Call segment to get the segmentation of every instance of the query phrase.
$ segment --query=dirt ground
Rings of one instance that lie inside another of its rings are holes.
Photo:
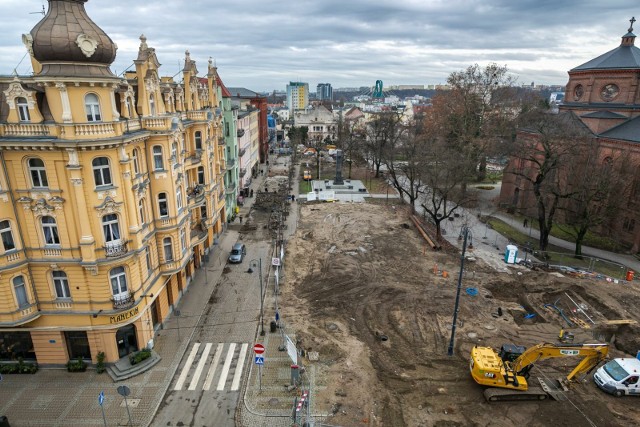
[[[528,346],[544,342],[556,342],[559,329],[567,326],[557,313],[543,306],[555,302],[587,328],[574,328],[575,342],[613,341],[610,357],[634,356],[640,348],[640,327],[625,325],[612,329],[591,325],[584,315],[570,311],[575,308],[567,296],[574,299],[596,323],[609,319],[631,319],[639,321],[640,292],[637,283],[610,283],[518,268],[497,270],[477,255],[475,262],[467,262],[462,283],[461,302],[453,356],[447,356],[460,259],[459,251],[450,247],[440,252],[426,251],[424,241],[405,212],[387,205],[334,203],[330,204],[301,204],[299,224],[295,236],[287,242],[286,285],[281,287],[284,315],[294,325],[302,348],[319,354],[319,360],[304,362],[314,367],[318,380],[314,398],[319,410],[336,414],[327,422],[341,426],[634,426],[640,424],[640,401],[633,397],[616,398],[598,390],[590,376],[572,387],[565,401],[485,403],[482,387],[472,380],[468,368],[470,348],[476,344],[498,348],[505,342]],[[568,374],[577,361],[568,358],[538,363],[531,375],[553,378]],[[472,287],[479,291],[474,297],[465,291]],[[440,274],[442,270],[449,272],[447,279]]]

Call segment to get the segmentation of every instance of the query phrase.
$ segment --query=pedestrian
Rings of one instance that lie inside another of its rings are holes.
[[[292,194],[291,196],[292,202],[295,202],[295,195]]]
[[[528,225],[528,220],[526,217],[523,222],[523,226],[525,229]]]
[[[254,194],[254,190],[252,188],[250,191],[250,197],[252,198]]]
[[[243,218],[244,217],[240,216],[239,217],[240,224],[242,224],[243,220]]]

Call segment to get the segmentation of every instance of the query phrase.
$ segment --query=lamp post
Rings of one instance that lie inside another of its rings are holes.
[[[468,227],[465,226],[462,232],[464,238],[461,257],[460,270],[457,287],[455,303],[453,317],[452,322],[451,335],[448,350],[448,356],[453,356],[454,350],[454,340],[456,331],[457,317],[459,309],[459,303],[462,280],[464,269],[465,251],[466,253],[467,242],[469,231]]]
[[[263,321],[263,291],[262,268],[262,261],[260,257],[259,259],[255,259],[251,260],[249,265],[248,273],[253,273],[252,267],[258,266],[259,270],[260,295],[260,320],[261,324],[260,331],[260,335],[263,336],[265,335]]]

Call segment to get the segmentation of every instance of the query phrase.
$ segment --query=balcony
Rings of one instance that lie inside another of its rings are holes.
[[[244,136],[245,132],[245,130],[243,129],[237,129],[237,137],[239,138],[243,136]]]
[[[128,251],[127,246],[127,242],[121,239],[122,240],[107,242],[104,247],[105,257],[109,258],[120,257],[125,255]]]
[[[123,293],[125,294],[114,295],[112,296],[113,308],[116,309],[125,309],[129,308],[133,305],[135,301],[133,295],[129,293]]]
[[[170,130],[172,126],[173,116],[164,116],[162,117],[147,117],[142,119],[142,126],[144,129],[151,130],[159,131],[166,130]]]
[[[129,119],[124,122],[125,124],[125,132],[127,133],[137,131],[141,129],[141,124],[139,119]]]
[[[201,185],[195,185],[197,186],[187,189],[187,197],[189,208],[194,208],[200,206],[204,204],[205,197],[204,192],[204,187]]]
[[[224,138],[223,137],[219,137],[221,138],[218,138],[218,145],[224,146],[226,143]]]
[[[50,136],[49,126],[44,124],[18,123],[20,124],[5,124],[0,126],[0,136],[15,137],[45,136]]]
[[[202,159],[202,150],[196,150],[194,151],[189,153],[188,160],[190,160],[191,164],[193,164],[200,163]]]
[[[205,111],[187,111],[187,120],[196,121],[205,121],[207,118],[207,112]]]
[[[225,187],[226,194],[235,194],[236,189],[236,185],[237,184],[233,183]]]
[[[247,169],[245,168],[241,168],[239,171],[239,176],[242,177],[246,175]]]
[[[226,161],[226,170],[232,170],[235,165],[235,161],[234,159],[230,159]]]
[[[244,156],[247,150],[248,149],[244,148],[240,150],[239,151],[239,157],[240,157]]]

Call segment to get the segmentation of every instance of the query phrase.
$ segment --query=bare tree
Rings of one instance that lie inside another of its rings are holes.
[[[566,183],[571,196],[563,201],[561,207],[565,214],[565,224],[556,226],[575,237],[575,257],[582,257],[582,243],[588,231],[604,224],[620,210],[626,202],[625,195],[630,192],[633,175],[633,168],[628,161],[628,153],[622,150],[615,152],[604,152],[595,139],[588,142],[578,154],[579,158],[575,159],[568,171]]]
[[[390,151],[390,147],[395,146],[398,141],[402,136],[404,130],[401,119],[401,113],[394,111],[388,112],[376,113],[374,118],[368,122],[365,129],[366,135],[366,142],[367,160],[371,161],[373,169],[375,170],[375,178],[379,177],[381,165],[383,164]]]
[[[568,186],[572,166],[580,157],[580,152],[592,143],[593,135],[573,113],[550,114],[543,104],[524,114],[521,118],[522,125],[513,147],[512,157],[504,173],[511,174],[520,182],[525,194],[517,193],[517,197],[531,198],[536,211],[540,233],[539,246],[542,251],[547,251],[549,236],[561,200],[573,197],[577,190]],[[514,205],[520,204],[518,200],[514,200]],[[525,192],[532,192],[532,197]]]

